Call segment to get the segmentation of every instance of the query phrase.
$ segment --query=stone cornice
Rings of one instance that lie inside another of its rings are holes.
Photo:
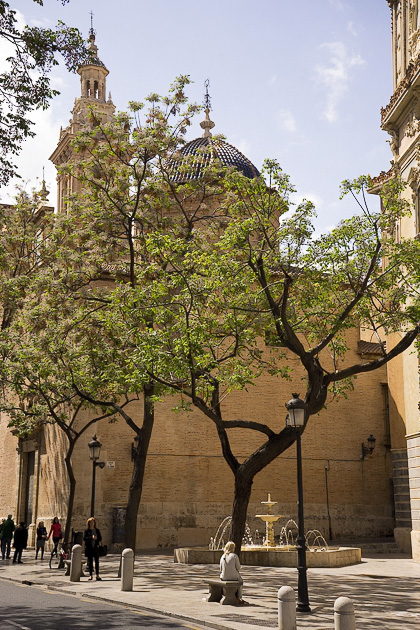
[[[394,168],[392,167],[387,171],[381,171],[377,176],[372,178],[371,181],[372,183],[371,188],[375,188],[382,185],[392,177],[394,173]]]
[[[392,95],[387,106],[381,108],[381,120],[383,126],[387,121],[391,112],[397,103],[410,87],[413,83],[413,80],[420,71],[420,53],[416,58],[416,59],[410,62],[405,75],[403,79],[402,79]]]
[[[56,165],[60,165],[65,162],[65,159],[61,157],[64,151],[68,150],[70,148],[71,142],[74,138],[74,134],[69,133],[65,132],[62,137],[57,147],[50,157],[49,159]]]

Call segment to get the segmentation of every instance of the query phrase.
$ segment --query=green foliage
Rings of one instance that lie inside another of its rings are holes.
[[[61,54],[67,68],[74,72],[88,53],[78,30],[67,26],[60,22],[55,29],[25,26],[21,31],[18,26],[15,11],[6,0],[0,0],[0,36],[4,45],[9,46],[12,52],[7,61],[9,66],[7,70],[0,74],[0,152],[2,156],[0,171],[0,185],[7,183],[11,177],[18,175],[13,157],[18,154],[25,139],[34,135],[30,114],[34,109],[47,108],[49,102],[58,92],[50,87],[49,74],[53,66],[58,64],[57,55]],[[35,0],[41,6],[43,1]]]
[[[54,420],[68,432],[75,431],[79,409],[106,417],[119,412],[134,431],[141,432],[141,424],[123,409],[150,389],[150,407],[170,392],[176,392],[175,411],[185,411],[194,405],[216,424],[224,455],[234,473],[245,470],[252,477],[294,442],[289,429],[274,430],[258,419],[224,418],[224,400],[232,391],[249,389],[263,372],[289,380],[297,357],[306,375],[305,400],[309,417],[324,408],[329,396],[348,395],[357,374],[379,368],[410,345],[418,333],[419,241],[395,241],[394,226],[410,210],[400,198],[402,183],[393,179],[382,190],[382,208],[372,212],[366,200],[369,177],[343,182],[343,194],[354,196],[359,211],[326,234],[316,237],[313,225],[315,211],[312,202],[291,203],[294,188],[275,160],[265,161],[260,178],[250,179],[218,162],[209,148],[194,156],[181,155],[187,128],[198,107],[188,104],[185,91],[190,79],[183,75],[176,79],[167,96],[153,94],[106,123],[96,109],[91,110],[91,125],[74,139],[75,159],[62,170],[79,183],[68,200],[67,213],[57,217],[49,235],[45,261],[27,289],[18,317],[3,338],[7,408],[16,426],[26,432],[33,422]],[[228,431],[239,428],[260,432],[267,441],[241,464],[230,450]],[[362,326],[378,345],[379,357],[371,362],[358,357],[350,343],[351,331]],[[387,334],[404,329],[402,342],[390,351],[385,345]],[[267,333],[271,341],[268,349],[263,341]]]

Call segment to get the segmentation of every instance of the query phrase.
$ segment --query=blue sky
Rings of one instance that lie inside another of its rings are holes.
[[[78,28],[87,36],[90,24],[89,11],[93,11],[100,57],[110,72],[106,83],[117,109],[125,109],[129,100],[140,100],[151,91],[164,93],[176,74],[189,74],[194,81],[189,91],[190,99],[202,103],[205,79],[209,78],[213,109],[211,117],[216,124],[214,132],[222,133],[259,168],[265,157],[276,158],[291,178],[298,191],[296,198],[306,197],[315,201],[318,213],[317,228],[322,231],[356,210],[350,203],[339,201],[339,182],[363,173],[374,175],[389,168],[390,153],[387,134],[380,129],[380,107],[387,104],[392,92],[390,13],[386,0],[214,0],[119,0],[71,0],[64,8],[59,0],[44,0],[44,8],[29,0],[12,0],[12,5],[29,24],[52,26],[59,19]],[[45,166],[47,184],[52,191],[49,199],[55,202],[55,172],[47,159],[56,146],[60,126],[67,125],[75,97],[80,94],[79,75],[69,75],[61,65],[53,74],[54,84],[61,92],[48,111],[36,113],[38,137],[26,144],[20,163],[21,172],[30,187]],[[190,130],[190,140],[202,134],[198,120]],[[1,190],[0,197],[5,201],[9,190]],[[3,59],[6,51],[0,50]]]

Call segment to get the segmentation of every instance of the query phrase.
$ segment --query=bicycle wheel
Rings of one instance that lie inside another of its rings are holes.
[[[50,557],[49,564],[50,569],[60,569],[64,566],[63,563],[63,559],[60,553],[56,555],[52,552]]]
[[[55,552],[51,552],[50,558],[49,561],[49,568],[51,569],[55,568],[55,565],[56,557],[54,553]]]

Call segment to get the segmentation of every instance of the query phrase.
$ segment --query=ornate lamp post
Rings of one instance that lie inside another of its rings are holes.
[[[288,412],[286,419],[286,425],[292,427],[296,430],[297,458],[298,514],[298,528],[297,545],[296,545],[298,557],[298,600],[296,610],[300,612],[311,612],[308,594],[306,557],[306,543],[304,533],[304,517],[303,494],[302,463],[301,438],[301,429],[304,425],[305,421],[305,403],[299,398],[299,394],[294,394],[292,399],[286,405]]]
[[[88,443],[89,451],[89,456],[93,463],[92,480],[91,503],[91,516],[94,516],[95,500],[96,473],[96,467],[99,466],[102,470],[105,466],[105,462],[98,461],[100,456],[100,450],[102,445],[99,441],[95,435],[92,440]]]

